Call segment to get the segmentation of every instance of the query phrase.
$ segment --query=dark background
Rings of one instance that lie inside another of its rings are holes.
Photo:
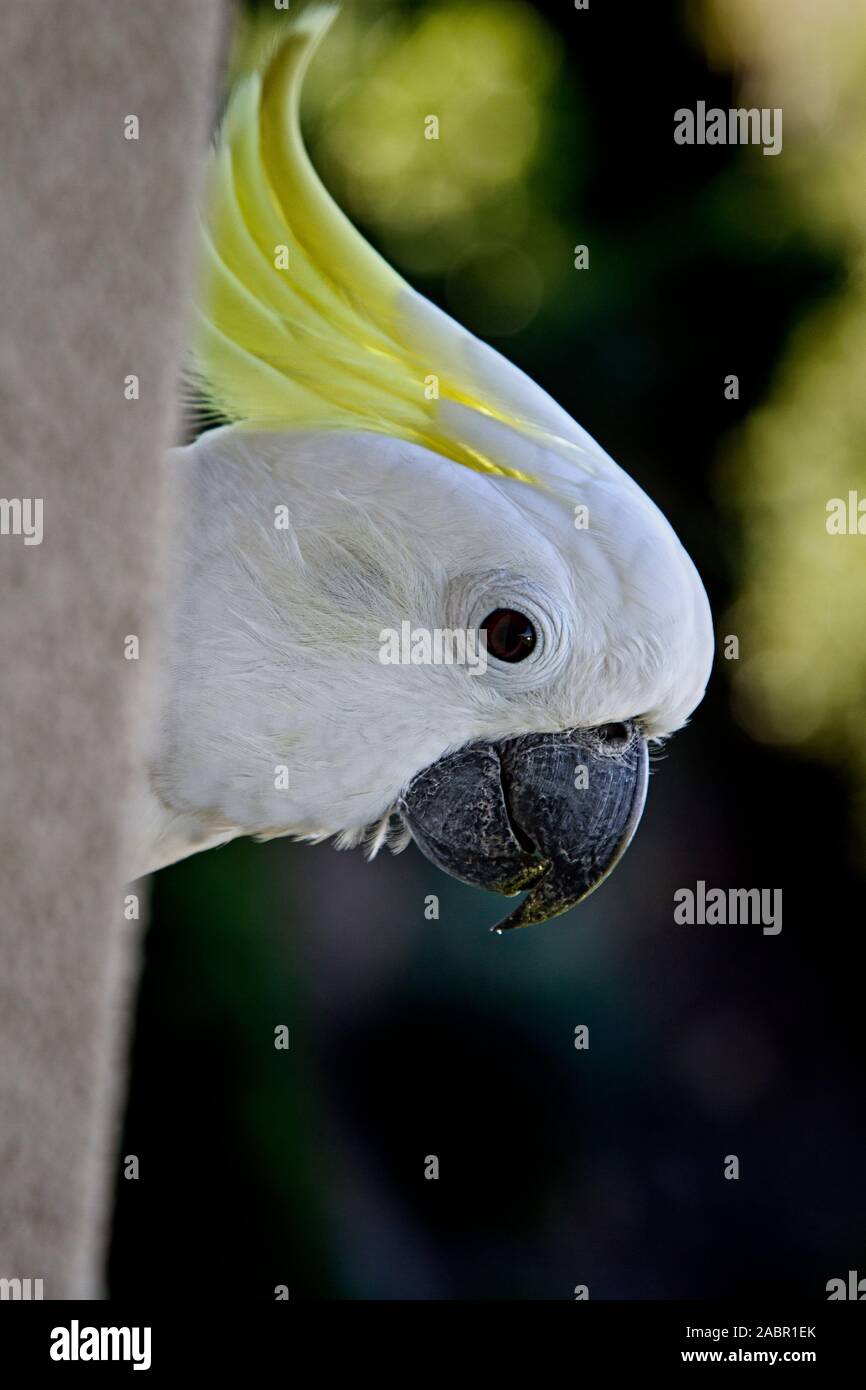
[[[487,933],[503,904],[441,875],[412,848],[396,860],[290,844],[237,842],[155,876],[122,1153],[139,1155],[139,1181],[118,1180],[110,1275],[111,1295],[271,1297],[280,1283],[296,1298],[567,1299],[584,1283],[593,1298],[660,1299],[792,1294],[822,1299],[827,1279],[865,1266],[861,899],[846,781],[801,750],[763,747],[733,717],[728,663],[719,656],[706,700],[656,765],[643,825],[625,860],[599,894],[555,923],[500,938]],[[672,110],[698,100],[736,106],[730,73],[709,70],[677,7],[592,4],[588,12],[536,5],[560,40],[561,62],[546,98],[545,143],[527,179],[565,240],[591,246],[591,271],[549,276],[530,322],[494,342],[563,404],[649,492],[670,518],[703,575],[721,636],[747,560],[718,466],[721,447],[765,394],[794,325],[844,285],[843,263],[813,236],[761,150],[677,148],[672,139]],[[708,885],[783,888],[785,925],[777,938],[752,927],[675,926],[672,894],[701,877]],[[419,289],[480,330],[460,300],[460,266],[424,275],[400,266]],[[488,301],[497,301],[497,277],[485,281],[483,251],[476,272]],[[274,1051],[273,1028],[290,1027],[291,1050]],[[727,1154],[740,1156],[740,1181],[723,1180]],[[590,1026],[590,1050],[573,1049],[575,1025]],[[440,920],[424,920],[426,894],[440,895]],[[723,398],[727,373],[740,376],[740,400]],[[439,1156],[440,1180],[424,1180],[425,1155]],[[380,229],[353,216],[393,256]]]

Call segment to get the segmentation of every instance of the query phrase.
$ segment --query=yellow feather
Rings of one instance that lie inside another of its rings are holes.
[[[334,6],[314,6],[280,28],[267,50],[259,43],[258,69],[237,80],[210,164],[190,374],[211,408],[230,420],[259,429],[349,429],[374,431],[419,443],[470,468],[539,484],[539,479],[492,457],[467,440],[441,405],[447,401],[510,426],[538,442],[553,440],[574,454],[576,445],[566,416],[512,367],[421,299],[358,233],[321,184],[303,146],[299,123],[299,96],[306,66],[337,12]],[[431,374],[438,378],[438,399],[427,400],[424,386]],[[525,402],[537,403],[542,407],[534,417]]]

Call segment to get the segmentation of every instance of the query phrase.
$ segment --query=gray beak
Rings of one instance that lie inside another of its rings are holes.
[[[610,874],[630,843],[643,810],[648,780],[647,742],[633,721],[593,728],[523,736],[498,743],[477,743],[442,758],[414,777],[397,806],[421,851],[438,867],[466,883],[511,896],[529,888],[528,896],[494,929],[498,932],[542,922],[561,914],[590,894]]]

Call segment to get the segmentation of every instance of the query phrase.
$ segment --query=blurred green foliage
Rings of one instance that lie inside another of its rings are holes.
[[[861,839],[866,853],[866,649],[866,534],[829,535],[826,504],[853,491],[866,500],[866,155],[866,14],[861,6],[833,4],[801,7],[793,24],[785,6],[770,0],[714,0],[706,15],[706,42],[713,60],[733,64],[752,75],[743,90],[750,103],[783,105],[787,141],[775,177],[798,207],[811,236],[843,261],[846,274],[834,299],[813,309],[801,322],[777,364],[770,390],[727,447],[719,498],[741,532],[738,592],[729,619],[729,630],[741,635],[740,662],[731,666],[737,712],[754,736],[827,758],[849,778],[859,807]]]

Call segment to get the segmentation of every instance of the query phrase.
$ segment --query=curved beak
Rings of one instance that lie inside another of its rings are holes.
[[[545,921],[561,914],[588,896],[610,874],[630,843],[643,810],[648,782],[647,742],[635,724],[629,721],[614,725],[524,736],[502,742],[473,744],[439,760],[413,778],[397,806],[423,854],[441,869],[464,882],[510,896],[529,888],[528,896],[493,930],[499,932]]]

